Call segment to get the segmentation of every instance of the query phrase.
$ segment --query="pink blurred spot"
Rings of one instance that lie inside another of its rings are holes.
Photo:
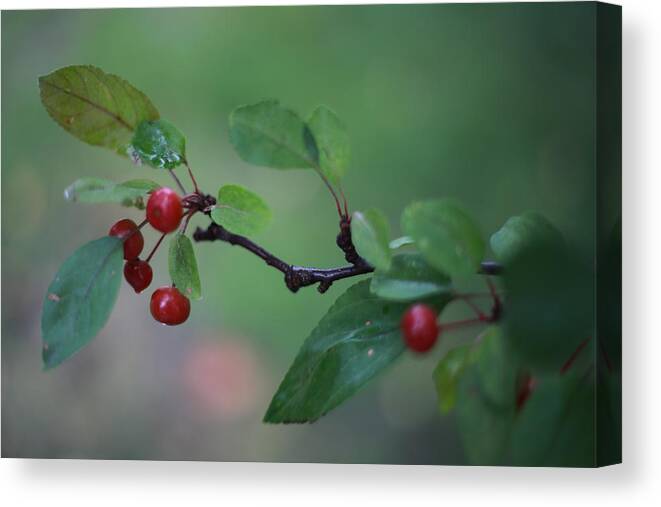
[[[259,370],[256,357],[251,347],[243,342],[226,340],[214,342],[202,342],[192,349],[185,361],[183,369],[183,383],[188,395],[202,412],[224,419],[237,419],[254,410],[258,400]]]

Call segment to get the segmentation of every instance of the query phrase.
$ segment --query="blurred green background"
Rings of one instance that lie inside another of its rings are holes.
[[[461,464],[465,461],[453,416],[439,416],[431,373],[443,350],[465,336],[452,335],[424,359],[407,354],[347,403],[313,425],[268,426],[260,419],[301,342],[330,305],[353,281],[337,282],[325,296],[310,288],[293,295],[285,289],[281,275],[244,252],[224,244],[199,244],[196,249],[203,278],[204,300],[194,304],[190,321],[174,329],[159,326],[148,313],[148,294],[137,296],[125,283],[110,321],[93,343],[55,371],[41,371],[40,316],[42,297],[58,266],[77,246],[105,234],[112,223],[126,215],[139,222],[140,212],[109,205],[95,207],[64,202],[63,189],[79,176],[94,176],[118,180],[145,176],[169,185],[168,175],[132,165],[109,151],[84,145],[55,124],[40,105],[37,77],[64,65],[88,63],[125,78],[151,98],[163,115],[188,135],[188,157],[202,187],[212,193],[223,183],[240,183],[263,195],[274,211],[273,225],[256,240],[291,263],[329,267],[343,263],[334,243],[338,220],[331,199],[312,172],[271,170],[242,163],[228,142],[228,115],[235,106],[272,97],[306,115],[320,102],[332,107],[345,121],[352,137],[353,163],[344,185],[352,209],[381,207],[398,232],[399,211],[413,199],[455,196],[477,217],[487,238],[511,215],[530,209],[541,211],[586,252],[594,248],[594,8],[592,3],[562,4],[534,4],[27,11],[2,12],[2,456],[36,457]],[[165,250],[155,256],[155,285],[168,283]],[[157,236],[146,233],[147,249]]]

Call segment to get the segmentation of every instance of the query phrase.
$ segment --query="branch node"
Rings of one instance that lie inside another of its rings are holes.
[[[317,289],[320,294],[324,293],[331,287],[332,283],[331,281],[324,281],[320,282]]]
[[[350,217],[346,216],[342,216],[340,223],[340,231],[336,238],[336,245],[344,252],[346,261],[355,265],[363,261],[363,260],[357,252],[353,244],[352,240],[350,224]]]
[[[300,279],[295,272],[293,267],[285,272],[285,276],[284,277],[286,286],[291,292],[296,293],[299,289],[301,287],[301,283]]]

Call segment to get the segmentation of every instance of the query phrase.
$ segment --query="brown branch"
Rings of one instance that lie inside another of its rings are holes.
[[[334,268],[319,268],[291,265],[274,255],[245,236],[233,233],[213,222],[205,229],[198,227],[193,234],[193,239],[198,242],[205,241],[221,241],[241,247],[260,258],[268,265],[283,273],[286,286],[293,292],[297,292],[300,288],[318,284],[318,292],[325,293],[335,281],[373,272],[374,268],[357,253],[351,237],[350,217],[342,216],[340,220],[340,231],[336,239],[337,246],[344,252],[345,258],[350,265]],[[216,201],[213,196],[200,193],[195,193],[184,196],[184,206],[189,209],[195,209],[208,215]],[[487,261],[482,263],[479,274],[500,274],[502,270],[501,266],[495,262]]]
[[[358,256],[355,263],[347,266],[327,269],[306,267],[291,265],[285,262],[244,236],[232,233],[220,225],[211,223],[206,230],[198,227],[193,236],[194,241],[223,241],[244,248],[263,260],[268,265],[278,270],[284,274],[285,284],[292,292],[296,292],[302,287],[318,284],[318,292],[325,293],[334,281],[372,272],[374,268]]]

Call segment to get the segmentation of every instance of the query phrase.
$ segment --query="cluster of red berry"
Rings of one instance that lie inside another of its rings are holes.
[[[121,219],[110,228],[109,235],[121,238],[123,242],[124,258],[126,262],[124,268],[124,277],[138,294],[149,286],[154,276],[149,262],[156,249],[144,260],[138,258],[144,247],[144,239],[139,226],[129,219]],[[165,235],[174,231],[178,228],[184,213],[181,198],[171,188],[163,187],[154,191],[149,197],[146,208],[146,220],[152,227]],[[152,295],[150,303],[150,310],[152,315],[157,321],[167,325],[177,325],[186,321],[190,313],[190,300],[174,286],[165,286],[157,289]]]

